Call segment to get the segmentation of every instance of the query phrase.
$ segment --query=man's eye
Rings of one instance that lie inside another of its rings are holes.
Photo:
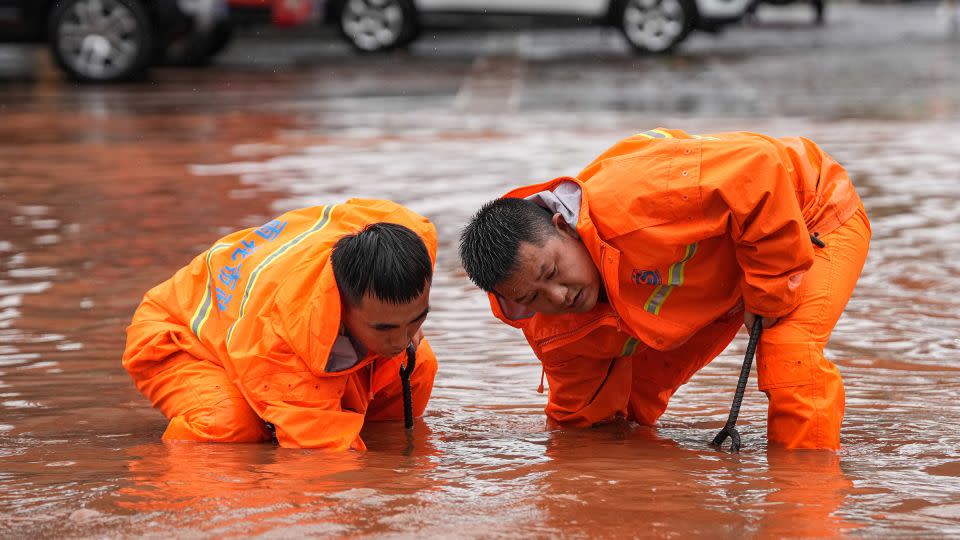
[[[552,279],[557,273],[557,266],[554,267],[554,268],[547,277],[549,278],[547,279]]]

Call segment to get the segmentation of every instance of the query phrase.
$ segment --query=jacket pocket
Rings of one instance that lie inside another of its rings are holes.
[[[771,389],[795,386],[800,386],[813,383],[818,355],[815,344],[806,342],[771,344],[765,344],[761,342],[757,364],[758,376],[758,386],[761,391]]]

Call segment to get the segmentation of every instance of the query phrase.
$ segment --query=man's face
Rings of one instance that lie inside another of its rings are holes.
[[[392,357],[402,352],[417,335],[429,311],[429,300],[430,284],[428,283],[420,296],[406,304],[398,305],[382,301],[369,294],[365,295],[356,306],[344,301],[343,323],[350,336],[365,346],[369,351],[385,357]]]
[[[506,299],[522,304],[539,313],[548,314],[579,313],[590,311],[596,305],[602,289],[601,277],[588,251],[572,229],[556,214],[553,218],[553,224],[558,234],[550,234],[542,247],[522,241],[518,250],[517,267],[508,278],[495,287],[495,292]]]

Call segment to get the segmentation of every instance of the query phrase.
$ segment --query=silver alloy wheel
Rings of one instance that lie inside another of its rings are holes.
[[[404,25],[404,12],[397,0],[348,0],[341,14],[341,22],[344,33],[359,49],[366,51],[375,51],[392,47],[400,40]]]
[[[661,52],[670,48],[683,36],[687,23],[687,15],[679,0],[628,0],[623,13],[623,30],[628,39],[636,46],[652,52]]]
[[[138,28],[138,22],[135,16],[127,6],[115,0],[78,0],[64,16],[57,29],[59,50],[64,60],[77,72],[88,78],[102,80],[114,78],[126,72],[137,59],[140,46],[136,32]]]

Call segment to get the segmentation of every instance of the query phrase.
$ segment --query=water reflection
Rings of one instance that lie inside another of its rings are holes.
[[[416,501],[429,497],[425,492],[440,490],[444,485],[429,475],[436,461],[436,450],[430,443],[426,426],[421,421],[415,428],[413,440],[408,442],[402,429],[393,431],[400,436],[371,436],[379,443],[395,444],[395,451],[370,452],[366,454],[280,449],[270,445],[211,445],[187,443],[148,444],[131,447],[127,452],[128,485],[111,494],[111,504],[137,515],[150,514],[175,515],[178,529],[187,534],[199,533],[221,537],[259,535],[272,530],[282,530],[284,535],[338,535],[382,532],[390,528],[379,523],[389,522]],[[145,529],[145,533],[162,534],[170,524],[158,523]],[[403,451],[409,443],[416,448],[415,453]]]
[[[840,511],[843,507],[849,494],[853,491],[854,483],[842,471],[840,457],[833,453],[816,451],[790,452],[772,448],[767,454],[768,476],[771,489],[765,497],[765,503],[775,511],[768,513],[761,519],[758,532],[767,537],[819,537],[847,535],[864,526],[848,519]]]

